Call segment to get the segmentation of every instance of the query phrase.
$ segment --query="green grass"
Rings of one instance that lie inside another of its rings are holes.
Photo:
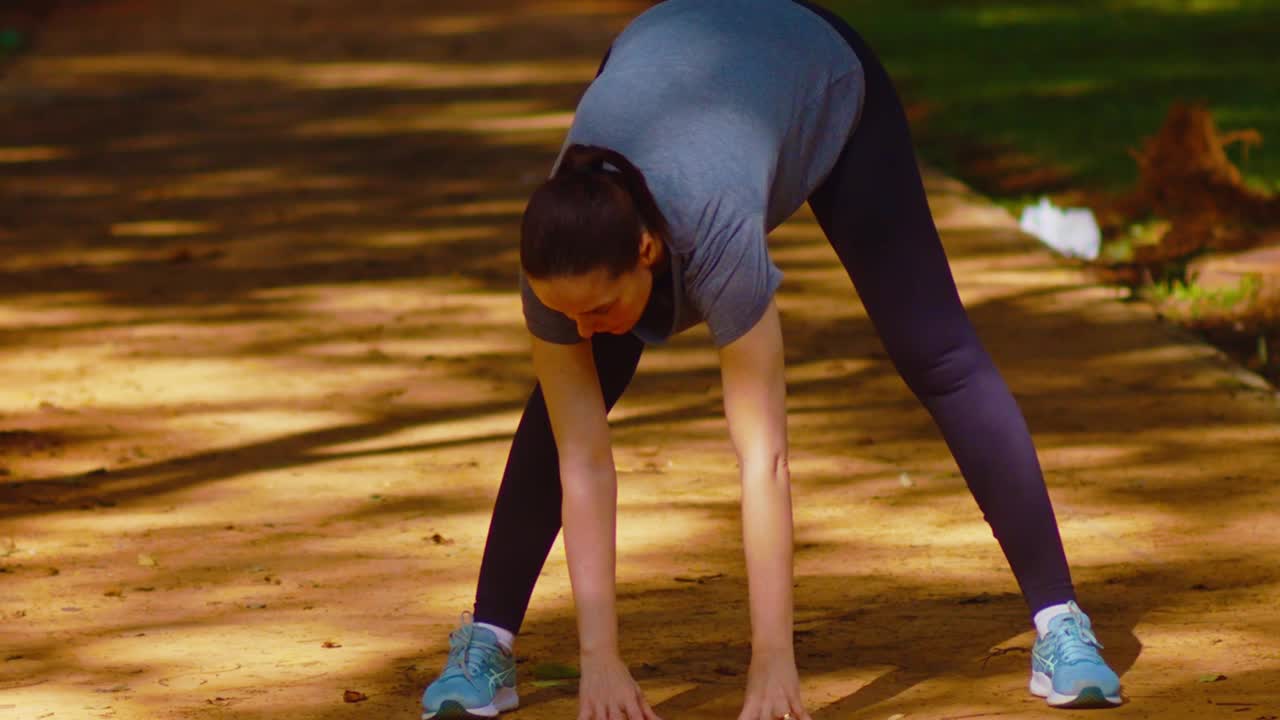
[[[915,127],[918,146],[925,158],[970,181],[973,149],[1007,145],[1070,174],[1072,188],[1114,191],[1128,188],[1136,179],[1136,168],[1128,151],[1156,132],[1173,100],[1206,101],[1222,131],[1252,127],[1263,133],[1264,145],[1250,149],[1247,160],[1237,145],[1229,151],[1252,185],[1280,190],[1280,2],[1273,0],[949,0],[828,0],[826,4],[849,20],[881,56],[909,103],[925,103],[930,113]],[[981,189],[998,196],[1001,190],[976,183]]]

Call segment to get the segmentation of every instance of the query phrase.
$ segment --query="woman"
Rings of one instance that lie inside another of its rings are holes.
[[[606,415],[634,374],[643,348],[705,321],[720,354],[726,417],[741,469],[743,521],[750,605],[752,656],[740,720],[805,719],[792,643],[792,530],[785,418],[782,335],[773,295],[782,277],[767,254],[766,235],[807,200],[851,279],[896,368],[935,419],[1021,585],[1038,631],[1030,689],[1056,706],[1119,704],[1119,680],[1101,658],[1087,617],[1079,610],[1053,512],[1025,421],[962,308],[927,204],[904,114],[886,72],[856,33],[827,11],[792,0],[666,0],[638,17],[619,35],[579,106],[557,169],[529,200],[522,227],[523,300],[538,381],[516,433],[492,520],[473,615],[452,635],[449,665],[424,693],[425,718],[491,717],[517,705],[512,645],[543,563],[563,522],[581,646],[580,720],[656,719],[619,655],[614,599],[616,483]]]

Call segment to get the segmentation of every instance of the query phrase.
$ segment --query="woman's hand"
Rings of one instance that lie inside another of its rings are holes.
[[[590,656],[583,654],[581,661],[581,676],[579,686],[579,709],[578,720],[660,720],[644,698],[643,694],[620,657],[615,654],[607,654],[603,656]]]
[[[744,706],[739,720],[777,720],[790,715],[791,720],[809,720],[800,700],[793,646],[793,531],[786,429],[784,359],[780,321],[773,301],[753,329],[720,350],[726,416],[741,470],[743,538],[748,575],[753,651]]]
[[[793,657],[780,653],[757,654],[753,654],[748,676],[745,703],[738,720],[779,720],[789,714],[792,720],[811,720],[800,699],[798,674]]]

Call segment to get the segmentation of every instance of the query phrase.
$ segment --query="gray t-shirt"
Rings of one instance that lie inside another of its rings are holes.
[[[647,343],[659,343],[705,319],[718,348],[748,332],[763,314],[783,276],[769,257],[765,236],[800,207],[830,172],[860,114],[864,91],[862,67],[850,46],[828,22],[791,0],[665,0],[633,20],[616,39],[604,69],[584,93],[565,144],[598,145],[618,151],[640,169],[671,229],[669,282],[656,284],[652,303],[667,303],[671,328],[638,327],[633,332]],[[535,336],[566,345],[580,341],[573,321],[541,304],[522,277],[521,288],[527,326]]]

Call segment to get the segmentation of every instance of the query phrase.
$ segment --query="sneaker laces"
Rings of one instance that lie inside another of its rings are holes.
[[[463,612],[460,627],[450,635],[451,652],[449,658],[449,665],[459,667],[467,680],[473,680],[473,672],[478,674],[484,671],[485,650],[500,650],[497,646],[479,639],[475,637],[473,619],[470,612]],[[473,656],[471,652],[473,645],[482,651]]]
[[[1103,647],[1091,629],[1088,618],[1073,604],[1069,613],[1058,620],[1054,632],[1062,661],[1068,664],[1084,661],[1093,661],[1101,659],[1097,651]]]

